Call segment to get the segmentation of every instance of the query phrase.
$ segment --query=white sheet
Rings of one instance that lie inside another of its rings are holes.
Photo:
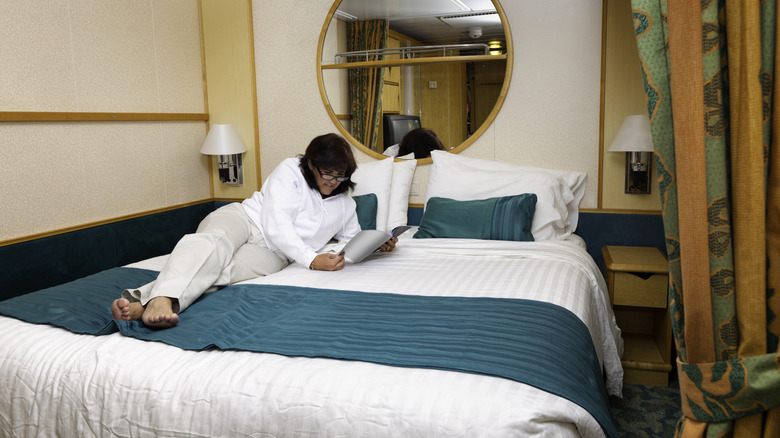
[[[338,360],[297,358],[236,351],[186,351],[159,343],[139,341],[116,334],[99,337],[79,335],[48,326],[36,326],[0,316],[0,436],[320,436],[423,437],[448,436],[603,436],[599,426],[585,410],[566,400],[524,384],[500,378],[453,372],[404,368]],[[338,289],[435,295],[520,297],[555,302],[573,311],[588,325],[609,377],[608,392],[619,395],[622,376],[619,360],[622,346],[601,276],[582,246],[567,242],[533,243],[492,242],[449,239],[422,240],[402,239],[394,253],[380,254],[335,273],[311,271],[293,265],[276,274],[250,282],[257,283],[295,284]],[[160,269],[165,257],[138,263],[135,267]]]

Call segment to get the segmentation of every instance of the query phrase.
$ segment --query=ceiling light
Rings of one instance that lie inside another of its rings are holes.
[[[463,11],[471,11],[472,9],[465,4],[462,0],[451,0],[455,5]]]
[[[355,16],[337,9],[334,14],[339,18],[346,21],[356,21],[359,19]]]
[[[500,41],[494,41],[496,40],[488,42],[488,46],[490,55],[501,55],[503,54],[502,47],[502,42]]]

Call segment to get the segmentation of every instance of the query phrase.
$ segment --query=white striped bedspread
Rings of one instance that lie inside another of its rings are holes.
[[[598,424],[588,412],[572,402],[522,383],[496,377],[446,371],[395,367],[354,361],[304,358],[238,351],[185,351],[173,346],[127,338],[117,333],[106,336],[77,335],[61,329],[0,317],[0,436],[73,436],[334,437],[445,437],[604,436]],[[506,242],[457,239],[404,239],[392,253],[379,253],[358,264],[349,264],[339,272],[310,271],[294,264],[276,274],[246,282],[421,295],[504,297],[547,301],[571,310],[589,329],[607,376],[607,392],[619,396],[622,383],[622,341],[609,304],[604,280],[580,241],[552,242]],[[160,270],[165,256],[130,265],[134,267]]]

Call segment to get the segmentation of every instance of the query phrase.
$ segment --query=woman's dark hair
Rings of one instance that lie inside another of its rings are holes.
[[[398,155],[400,157],[414,152],[414,158],[418,159],[430,157],[431,150],[445,150],[445,147],[434,131],[424,128],[416,128],[404,135],[400,144]]]
[[[299,166],[309,187],[319,191],[315,175],[306,163],[311,162],[312,166],[318,169],[325,169],[337,171],[342,171],[345,177],[351,177],[357,167],[351,148],[347,141],[342,137],[336,134],[331,133],[318,136],[313,139],[308,146],[304,154],[300,158]],[[355,184],[351,179],[346,181],[341,182],[331,195],[336,195],[354,189]]]

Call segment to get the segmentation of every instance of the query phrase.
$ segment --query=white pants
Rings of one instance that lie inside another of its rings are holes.
[[[200,223],[196,233],[186,235],[178,242],[156,280],[137,289],[124,290],[122,296],[132,301],[139,301],[145,306],[152,299],[159,296],[169,297],[178,301],[178,307],[174,301],[174,312],[183,311],[204,293],[240,281],[277,272],[289,264],[269,249],[258,227],[249,217],[240,203],[231,203],[212,212]]]

